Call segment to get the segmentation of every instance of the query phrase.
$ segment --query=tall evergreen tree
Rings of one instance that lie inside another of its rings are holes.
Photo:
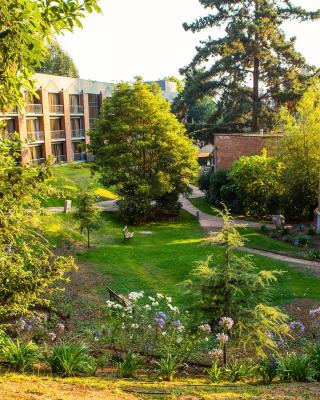
[[[212,10],[208,16],[201,17],[191,24],[184,23],[184,28],[193,32],[197,32],[207,28],[224,27],[225,35],[219,39],[210,37],[197,48],[197,52],[190,65],[180,71],[188,76],[192,75],[194,70],[198,69],[197,78],[201,91],[213,93],[220,96],[224,94],[226,99],[241,95],[251,110],[251,131],[255,132],[264,127],[270,127],[271,115],[281,104],[289,104],[298,99],[304,83],[316,71],[308,65],[302,55],[295,51],[295,37],[287,40],[281,26],[286,20],[293,20],[304,21],[320,19],[320,10],[312,11],[293,5],[291,0],[199,0],[204,7]],[[207,67],[199,71],[199,65]]]

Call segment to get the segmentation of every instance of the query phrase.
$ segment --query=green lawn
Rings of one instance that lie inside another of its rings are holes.
[[[162,292],[172,296],[181,306],[183,289],[176,285],[187,278],[190,271],[196,266],[196,262],[205,258],[212,252],[217,263],[222,260],[222,249],[205,245],[202,233],[195,218],[182,211],[181,217],[176,221],[164,223],[154,223],[134,228],[135,236],[131,242],[125,244],[122,239],[122,229],[124,225],[116,215],[105,213],[103,225],[94,236],[94,248],[87,251],[79,251],[77,255],[78,261],[91,265],[95,270],[112,278],[111,287],[118,291],[125,293],[134,290],[144,290],[148,293]],[[253,255],[253,259],[259,269],[277,269],[286,272],[275,287],[274,301],[278,304],[285,304],[296,298],[307,298],[320,300],[320,280],[311,273],[298,270],[286,263],[259,256]],[[59,245],[64,239],[80,241],[81,237],[77,230],[71,215],[55,214],[43,218],[42,222],[50,239],[54,244]]]
[[[54,196],[47,199],[42,202],[43,207],[63,206],[65,198],[72,199],[76,204],[77,198],[77,192],[81,189],[89,188],[95,191],[100,200],[105,200],[112,199],[116,197],[112,191],[105,188],[99,183],[98,175],[91,176],[90,164],[84,163],[74,163],[70,164],[53,166],[53,178],[47,181],[49,185],[57,189],[62,190],[67,192],[67,194],[62,196],[62,198],[58,198]]]

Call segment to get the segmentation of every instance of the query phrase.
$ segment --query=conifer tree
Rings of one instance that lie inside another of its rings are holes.
[[[295,38],[286,39],[282,26],[283,22],[290,20],[306,21],[320,19],[320,10],[312,11],[293,5],[292,0],[199,0],[202,5],[211,11],[209,15],[201,17],[191,24],[184,23],[184,29],[196,32],[209,28],[224,27],[225,35],[219,38],[210,37],[197,48],[197,52],[190,65],[180,71],[190,78],[195,70],[198,84],[202,92],[212,92],[229,98],[242,95],[241,108],[245,102],[250,106],[251,112],[250,120],[252,132],[256,132],[261,128],[270,127],[271,115],[280,105],[294,103],[303,89],[303,84],[316,71],[306,64],[305,59],[295,49]],[[198,68],[204,65],[204,70]]]

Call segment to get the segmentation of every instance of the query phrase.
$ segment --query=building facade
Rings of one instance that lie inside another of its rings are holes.
[[[37,97],[25,92],[25,106],[20,112],[16,109],[0,114],[0,118],[5,124],[5,130],[9,133],[18,132],[24,145],[21,156],[21,164],[38,164],[51,157],[57,162],[87,161],[86,146],[90,140],[88,132],[93,126],[95,120],[98,116],[103,99],[112,95],[115,85],[110,83],[36,73],[34,77],[37,83]],[[168,101],[172,101],[177,94],[175,82],[160,81],[158,82],[164,96]]]

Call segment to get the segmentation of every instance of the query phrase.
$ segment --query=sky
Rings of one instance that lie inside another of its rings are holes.
[[[178,75],[179,68],[188,64],[192,59],[199,41],[207,38],[209,34],[213,37],[222,33],[218,30],[209,30],[198,33],[186,32],[181,25],[185,22],[191,22],[200,16],[208,14],[208,10],[204,9],[198,0],[100,0],[103,14],[90,14],[83,22],[83,29],[76,28],[73,33],[68,33],[58,38],[62,46],[73,58],[83,79],[88,79],[112,82],[132,80],[136,76],[141,76],[146,80],[156,80],[171,75]],[[316,22],[301,23],[295,22],[286,23],[284,27],[288,37],[297,36],[296,48],[304,55],[308,62],[320,68],[320,20]],[[320,8],[320,0],[293,0],[293,3],[312,9]]]

